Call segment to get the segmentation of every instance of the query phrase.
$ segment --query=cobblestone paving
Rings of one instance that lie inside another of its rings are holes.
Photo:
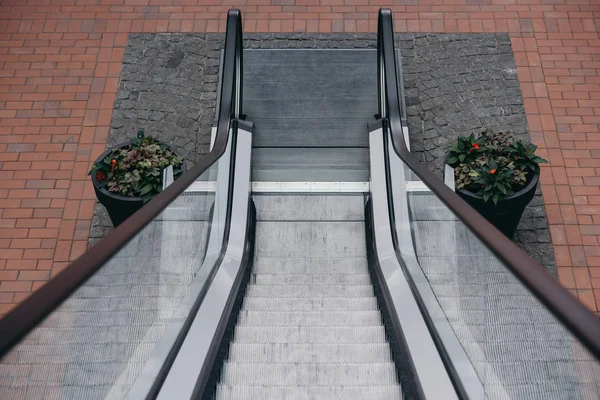
[[[220,49],[222,45],[222,35],[214,34],[187,35],[175,34],[130,34],[125,52],[119,87],[115,103],[107,146],[112,146],[125,141],[136,135],[138,130],[144,128],[146,135],[151,135],[173,146],[177,153],[185,159],[188,166],[197,161],[209,148],[211,127],[215,114],[216,96],[218,80]],[[107,212],[103,206],[96,204],[89,241],[91,246],[107,234],[112,228]]]
[[[487,127],[498,130],[510,130],[519,138],[528,140],[527,125],[512,51],[508,34],[397,34],[397,47],[401,49],[412,150],[440,177],[447,146],[457,137]],[[109,134],[108,146],[127,140],[140,128],[170,144],[192,164],[208,151],[211,124],[214,120],[220,51],[224,36],[220,34],[130,34],[125,52],[123,67]],[[250,34],[245,37],[245,48],[376,48],[375,34]],[[526,210],[514,240],[526,251],[555,275],[556,269],[547,220],[539,188],[538,193]],[[94,244],[112,228],[104,207],[96,204],[89,243]]]

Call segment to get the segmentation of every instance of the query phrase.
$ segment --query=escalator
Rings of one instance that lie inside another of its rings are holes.
[[[210,153],[147,205],[0,322],[0,399],[17,399],[573,399],[600,399],[600,321],[531,260],[410,155],[399,54],[394,47],[391,12],[380,10],[377,49],[343,50],[242,50],[241,13],[229,11],[221,69],[220,96]]]
[[[255,255],[252,273],[217,389],[217,399],[361,398],[401,399],[401,392],[367,266],[364,231],[364,204],[362,196],[264,195],[253,196],[257,211]]]

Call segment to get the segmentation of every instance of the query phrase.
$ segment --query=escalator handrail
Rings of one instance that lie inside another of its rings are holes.
[[[379,113],[382,119],[385,131],[389,132],[395,153],[462,222],[485,244],[551,313],[576,337],[583,343],[590,352],[600,359],[600,320],[536,262],[505,236],[447,186],[412,155],[406,145],[403,131],[402,116],[406,114],[401,105],[398,88],[398,69],[396,61],[392,14],[390,9],[380,9],[378,19],[377,49],[378,60]]]
[[[240,10],[229,10],[227,18],[227,24],[218,120],[214,145],[210,152],[191,168],[143,207],[112,231],[92,248],[70,264],[64,270],[6,315],[0,322],[0,359],[28,333],[96,272],[145,227],[152,221],[199,177],[209,169],[226,151],[230,130],[235,128],[236,122],[242,114],[242,23]]]

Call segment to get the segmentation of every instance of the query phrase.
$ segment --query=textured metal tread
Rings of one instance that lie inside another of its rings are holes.
[[[257,210],[257,217],[258,221],[271,221],[276,220],[283,221],[291,219],[294,220],[327,221],[331,220],[344,221],[364,221],[364,201],[363,196],[333,195],[314,194],[309,196],[292,194],[262,195],[253,195],[253,199]]]
[[[313,274],[317,275],[332,274],[361,274],[368,273],[368,267],[366,258],[362,256],[357,257],[335,258],[305,258],[283,257],[264,257],[256,258],[253,268],[253,273],[257,274],[261,273],[274,274]]]
[[[234,342],[247,343],[311,343],[352,344],[386,342],[385,330],[383,326],[358,327],[354,326],[344,327],[293,327],[267,326],[259,327],[258,326],[236,326],[234,337]]]
[[[252,282],[261,285],[314,285],[318,286],[325,285],[333,285],[337,284],[344,285],[367,285],[372,283],[369,275],[365,273],[366,274],[266,274],[260,273],[252,275]]]
[[[274,363],[303,362],[352,363],[391,362],[391,352],[387,342],[379,342],[381,343],[347,344],[276,344],[232,343],[229,353],[229,362],[255,362]]]
[[[360,400],[399,400],[403,399],[400,387],[396,385],[364,386],[359,387],[355,386],[311,387],[285,386],[234,386],[220,384],[218,385],[216,400],[237,400],[241,399],[264,400],[290,400],[313,399]]]
[[[252,284],[248,286],[247,297],[301,297],[362,297],[375,295],[372,285],[330,285],[314,286],[304,285],[306,286],[296,285],[279,286],[269,285],[260,285]]]
[[[268,364],[256,363],[228,363],[224,365],[221,382],[232,386],[239,382],[252,382],[257,385],[289,385],[310,386],[314,387],[325,386],[351,385],[355,386],[390,385],[397,384],[395,365],[391,362],[381,363],[347,363],[343,364],[299,363],[272,363]]]
[[[243,309],[247,310],[270,311],[345,311],[351,310],[358,311],[379,310],[377,300],[373,295],[368,297],[348,298],[333,297],[307,298],[297,298],[291,297],[285,298],[263,297],[245,297],[243,305]]]
[[[325,311],[295,311],[291,312],[287,311],[254,311],[242,310],[239,315],[238,326],[300,326],[376,326],[382,324],[381,316],[378,311],[345,311],[341,312]]]

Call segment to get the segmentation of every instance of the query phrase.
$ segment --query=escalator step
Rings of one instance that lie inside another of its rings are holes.
[[[374,310],[378,310],[378,305],[375,297],[345,298],[330,297],[314,298],[286,298],[256,297],[245,297],[243,306],[245,310],[270,311],[281,311],[285,310],[290,311],[341,311],[352,310],[357,311]]]
[[[370,275],[366,274],[304,274],[266,274],[253,274],[252,282],[261,285],[313,285],[317,286],[326,285],[333,285],[337,284],[342,285],[371,285]]]
[[[321,275],[326,274],[364,274],[368,271],[365,257],[361,257],[354,258],[304,258],[282,257],[265,257],[257,258],[253,266],[253,272],[256,274],[313,274]]]
[[[389,345],[384,342],[379,343],[363,344],[359,346],[354,344],[272,344],[265,343],[261,344],[235,343],[231,345],[229,356],[229,362],[252,362],[275,363],[286,363],[295,362],[304,363],[308,362],[351,363],[391,362],[391,354]]]
[[[242,399],[265,400],[290,400],[313,399],[328,399],[345,400],[349,399],[374,400],[402,400],[402,395],[399,386],[395,385],[369,386],[358,387],[354,386],[334,387],[314,387],[280,386],[270,387],[260,386],[232,386],[220,384],[217,390],[216,400],[237,400]]]
[[[376,326],[382,323],[381,316],[378,311],[360,311],[330,312],[316,311],[302,312],[294,311],[290,312],[284,311],[247,311],[245,310],[240,313],[237,326],[316,326]]]
[[[301,285],[294,286],[290,285],[286,286],[260,285],[253,284],[248,286],[247,297],[279,297],[283,298],[290,297],[354,297],[359,297],[374,296],[373,285],[322,285],[318,286],[308,285],[301,286]]]
[[[307,327],[303,326],[295,327],[269,326],[242,326],[236,326],[234,337],[234,342],[247,343],[310,343],[333,344],[351,344],[374,343],[382,343],[386,342],[385,331],[383,325],[378,326],[360,327],[353,326],[341,327]]]
[[[236,385],[237,383],[252,382],[257,385],[292,385],[316,387],[321,386],[344,385],[362,386],[381,385],[393,385],[397,383],[396,370],[393,363],[345,363],[341,364],[289,363],[272,363],[268,364],[258,363],[233,363],[229,362],[224,367],[221,380],[222,384]]]

